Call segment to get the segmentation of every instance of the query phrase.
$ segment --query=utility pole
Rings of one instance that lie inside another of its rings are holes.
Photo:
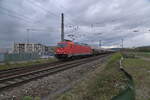
[[[13,51],[14,53],[15,51],[16,44],[14,39]]]
[[[122,50],[124,46],[124,42],[123,44],[124,40],[123,38],[122,41]]]
[[[101,40],[99,40],[99,46],[101,49]]]
[[[64,14],[62,12],[61,17],[61,41],[64,41]]]
[[[30,29],[27,29],[27,44],[29,44],[29,33]]]

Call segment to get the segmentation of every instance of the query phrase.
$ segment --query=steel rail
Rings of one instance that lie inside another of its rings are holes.
[[[8,88],[21,85],[22,83],[26,83],[34,79],[36,79],[46,76],[57,73],[64,70],[79,66],[80,65],[93,61],[99,58],[105,57],[107,55],[102,55],[100,56],[92,57],[78,60],[70,62],[68,62],[64,64],[57,65],[46,68],[40,69],[33,71],[25,73],[23,73],[16,75],[11,76],[2,78],[0,80],[0,91],[1,91]]]

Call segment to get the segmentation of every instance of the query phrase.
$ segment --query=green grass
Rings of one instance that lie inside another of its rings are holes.
[[[124,75],[119,69],[119,67],[118,62],[121,57],[121,54],[119,53],[117,53],[110,57],[110,58],[107,64],[99,65],[100,67],[94,72],[93,72],[87,76],[87,78],[80,83],[77,84],[72,90],[65,93],[60,96],[59,96],[57,100],[110,100],[110,99],[118,94],[126,88],[126,83],[127,81]],[[103,71],[102,69],[103,67]]]
[[[22,100],[41,100],[40,97],[36,97],[26,96],[25,97],[24,96]]]
[[[150,59],[150,52],[135,52],[135,55],[145,57],[149,57]]]
[[[126,70],[131,74],[133,78],[135,83],[136,95],[136,100],[150,100],[150,61],[148,61],[138,58],[125,58],[125,61],[124,59],[123,65],[124,65]]]
[[[45,63],[57,61],[55,58],[51,58],[47,59],[40,59],[33,61],[17,62],[12,63],[14,62],[5,62],[4,64],[0,65],[0,70],[12,68],[19,67],[21,67],[33,65]]]

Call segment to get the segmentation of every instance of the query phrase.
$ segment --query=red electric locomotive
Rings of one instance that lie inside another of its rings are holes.
[[[71,40],[64,40],[66,41],[59,42],[57,45],[57,47],[55,51],[55,57],[59,59],[65,59],[73,57],[82,56],[87,56],[92,55],[92,51],[91,47],[85,44],[82,44],[70,41]]]

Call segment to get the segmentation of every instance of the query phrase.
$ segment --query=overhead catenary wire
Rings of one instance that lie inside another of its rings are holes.
[[[32,22],[33,19],[30,18],[21,14],[6,8],[2,7],[1,8],[0,6],[1,10],[6,11],[4,13],[7,15],[11,17],[15,17],[17,19],[24,21],[28,23]],[[30,2],[29,0],[30,4],[37,7],[41,9],[47,13],[55,16],[59,16],[50,11],[41,6],[36,3],[35,4],[35,0],[34,2],[30,0]],[[33,5],[33,4],[34,4],[35,5]],[[6,13],[7,13],[8,14],[6,14]]]
[[[32,22],[32,19],[28,17],[18,13],[14,11],[7,8],[1,7],[0,5],[0,10],[4,11],[2,12],[6,14],[6,12],[8,16],[16,17],[16,18],[21,19],[27,22]],[[9,14],[10,15],[8,15],[8,14]]]
[[[26,16],[16,12],[16,11],[11,10],[6,8],[1,7],[1,10],[3,10],[3,14],[4,13],[8,16],[12,17],[20,21],[23,21],[24,23],[33,24],[32,19]],[[45,12],[54,16],[58,16],[57,17],[59,16],[54,13],[50,11],[44,7],[43,7],[37,3],[35,3],[37,1],[34,0],[34,2],[34,4],[33,1],[29,0],[32,2],[31,4],[30,2],[30,4],[39,8]],[[65,20],[66,18],[67,22],[71,22],[68,24],[72,24],[69,26],[72,26],[73,30],[73,32],[76,32],[78,30],[74,27],[79,27],[77,25],[73,25],[72,21],[73,23],[72,19],[71,21],[69,17],[65,17]],[[33,27],[31,26],[26,26],[29,27]],[[22,25],[23,26],[24,26],[23,22]],[[67,15],[66,13],[65,15]]]
[[[25,19],[20,16],[16,15],[3,11],[0,12],[3,13],[8,16],[12,18],[12,17],[16,19],[25,23],[29,23],[31,22]]]
[[[0,6],[1,13],[2,13],[12,18],[14,18],[20,21],[22,21],[22,22],[22,26],[29,27],[33,27],[31,26],[27,26],[25,24],[30,24],[34,24],[32,21],[32,19],[27,17],[27,16],[21,14],[7,8],[3,7]],[[23,23],[25,23],[24,25]],[[21,24],[21,23],[20,22],[20,24]]]
[[[40,6],[42,5],[37,4],[37,2],[35,0],[31,1],[33,0],[28,0],[29,4],[30,4],[36,7],[41,9],[42,10],[46,13],[47,13],[56,17],[59,17],[59,15],[57,15],[53,12],[49,10],[44,7]]]
[[[28,3],[34,7],[35,7],[42,10],[43,11],[47,14],[50,15],[55,16],[52,18],[60,18],[60,17],[59,13],[58,15],[44,7],[37,2],[38,1],[32,0],[28,0]],[[60,20],[55,20],[58,21]]]
[[[63,12],[65,14],[65,23],[70,24],[70,25],[68,25],[68,26],[77,26],[76,24],[74,24],[73,22],[76,22],[74,20],[70,18],[71,15],[70,16],[69,13],[61,9],[67,9],[63,5],[59,4],[59,6],[56,6],[60,10],[60,12]],[[67,25],[64,26],[67,27]],[[52,0],[51,1],[52,2]],[[78,26],[80,26],[78,25]]]
[[[34,7],[35,6],[38,7],[46,12],[46,13],[53,14],[53,15],[58,17],[58,15],[57,15],[50,11],[41,6],[36,3],[33,4],[33,1],[29,0],[28,2],[32,3]],[[65,13],[65,21],[66,23],[66,19],[69,23],[70,24],[72,25],[68,25],[71,26],[74,28],[76,26],[71,24],[73,23],[71,22],[73,21],[69,20],[69,16],[67,19],[66,15]],[[68,27],[66,24],[65,27]],[[35,3],[35,0],[34,1]],[[61,16],[59,16],[59,17],[60,17]]]

